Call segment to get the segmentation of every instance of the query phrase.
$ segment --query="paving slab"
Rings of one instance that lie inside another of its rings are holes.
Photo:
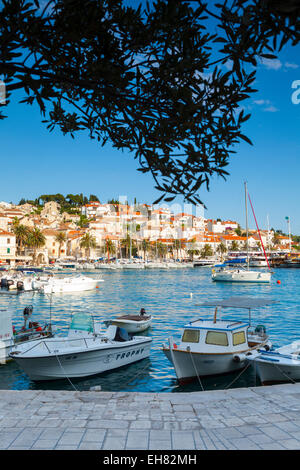
[[[300,384],[280,385],[188,393],[160,393],[80,391],[16,391],[0,390],[0,450],[22,449],[75,450],[224,450],[300,449]]]

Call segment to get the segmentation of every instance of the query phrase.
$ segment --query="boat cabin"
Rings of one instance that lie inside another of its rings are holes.
[[[247,330],[250,327],[248,323],[236,321],[220,321],[197,320],[191,322],[184,327],[181,339],[181,343],[177,346],[179,350],[184,350],[202,353],[210,353],[214,354],[223,353],[232,353],[248,349]]]

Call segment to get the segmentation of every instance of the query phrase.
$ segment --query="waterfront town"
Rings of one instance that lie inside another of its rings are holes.
[[[236,220],[207,219],[203,216],[204,211],[196,210],[196,214],[185,212],[176,212],[171,208],[138,203],[130,204],[113,200],[103,204],[94,195],[90,200],[85,198],[84,203],[70,201],[66,209],[64,196],[61,205],[50,196],[41,202],[21,200],[18,205],[0,201],[0,263],[12,266],[26,264],[47,265],[59,259],[63,261],[72,260],[90,261],[103,260],[108,261],[117,258],[139,257],[143,259],[167,259],[190,260],[226,255],[229,251],[236,252],[246,251],[247,239],[245,229]],[[297,253],[298,242],[295,238],[273,229],[263,227],[258,230],[248,230],[248,247],[250,251],[263,254],[262,243],[266,251],[288,256],[292,252]]]

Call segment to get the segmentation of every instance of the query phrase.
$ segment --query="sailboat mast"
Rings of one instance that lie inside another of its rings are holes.
[[[249,270],[249,254],[248,237],[248,214],[247,197],[247,184],[246,182],[244,183],[245,187],[245,203],[246,221],[246,234],[247,240],[246,240],[247,258],[247,266]]]

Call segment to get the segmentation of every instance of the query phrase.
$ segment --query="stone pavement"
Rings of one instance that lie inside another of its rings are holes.
[[[300,384],[283,385],[191,393],[123,393],[90,391],[84,392],[60,391],[0,391],[0,449],[21,449],[72,450],[76,449],[107,450],[228,450],[247,450],[300,449]]]

